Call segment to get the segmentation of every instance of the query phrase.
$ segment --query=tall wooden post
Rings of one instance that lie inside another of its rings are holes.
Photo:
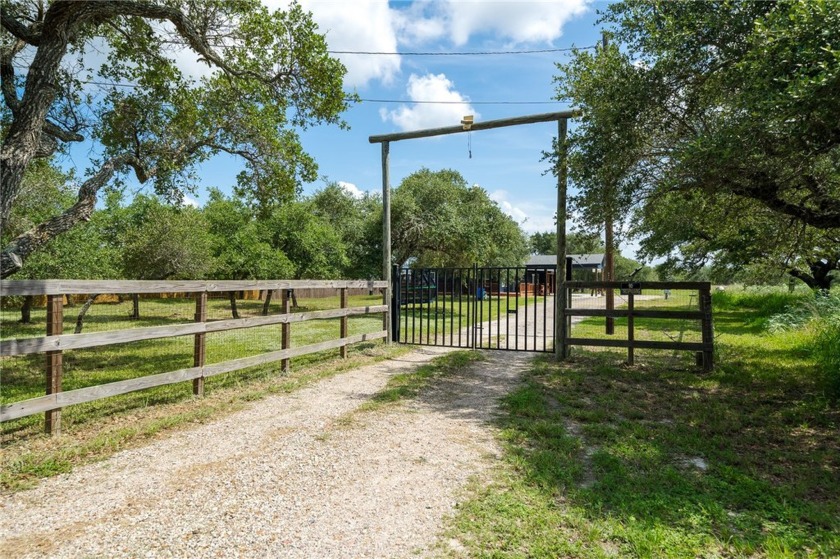
[[[291,345],[290,323],[286,322],[281,324],[281,349],[289,349]],[[291,311],[291,290],[287,289],[282,289],[281,294],[281,305],[283,314],[289,314]],[[284,373],[290,373],[290,359],[286,358],[281,360],[281,371]]]
[[[566,217],[567,179],[567,148],[566,144],[567,128],[567,118],[559,118],[558,123],[558,132],[557,147],[558,151],[557,176],[556,240],[557,238],[555,286],[555,316],[554,351],[556,360],[564,360],[568,355],[565,340],[567,336],[566,316],[567,296],[567,291],[565,287],[566,269]]]
[[[202,367],[205,365],[206,347],[206,333],[200,333],[195,335],[194,344],[194,367]],[[196,294],[196,310],[194,318],[195,322],[206,322],[207,316],[207,303],[208,295],[206,291]],[[193,379],[193,394],[197,396],[204,396],[205,378],[203,376]]]
[[[46,394],[56,394],[62,391],[63,357],[62,350],[46,352]],[[63,334],[63,295],[47,295],[47,317],[46,332],[47,336]],[[59,435],[61,430],[61,408],[45,412],[45,432],[48,434]]]
[[[348,337],[348,315],[341,316],[340,329],[340,337],[343,339]],[[340,288],[340,308],[345,309],[348,307],[348,292],[347,288]],[[347,345],[342,345],[340,348],[340,354],[341,358],[347,358],[348,354],[348,350]]]
[[[392,258],[391,253],[391,219],[390,196],[390,174],[389,169],[390,163],[390,155],[389,142],[385,140],[382,144],[382,158],[383,224],[383,240],[382,244],[383,260],[383,279],[387,282],[387,286],[385,290],[385,301],[387,305],[392,305],[391,288],[391,262]],[[390,344],[392,341],[392,327],[389,319],[385,323],[385,328],[387,332],[386,343]]]
[[[612,184],[604,184],[604,195],[607,211],[605,218],[605,267],[603,278],[606,281],[615,281],[614,266],[614,218],[613,213],[614,203],[614,193]],[[605,306],[607,311],[612,311],[615,307],[614,289],[610,288],[606,288],[605,293]],[[608,315],[605,322],[605,333],[608,335],[613,335],[615,330],[614,323],[614,317]],[[605,54],[608,46],[608,34],[605,30],[602,34],[602,49]]]
[[[611,213],[606,217],[605,224],[605,269],[603,275],[605,281],[614,281],[614,251],[613,222]],[[605,293],[606,296],[605,303],[606,310],[611,311],[615,308],[614,288],[606,288]],[[606,318],[605,334],[614,335],[614,319],[611,315]],[[611,208],[607,211],[611,212]]]

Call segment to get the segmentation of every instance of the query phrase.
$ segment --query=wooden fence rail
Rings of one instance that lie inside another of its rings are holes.
[[[634,349],[681,350],[697,352],[698,362],[706,372],[713,369],[713,349],[714,341],[712,317],[711,284],[707,282],[642,282],[566,281],[565,286],[568,290],[579,289],[600,289],[604,290],[627,289],[627,309],[583,309],[565,308],[564,315],[568,321],[573,317],[600,317],[613,318],[622,317],[627,319],[627,339],[577,338],[567,336],[564,341],[567,348],[573,345],[628,348],[628,364],[634,364]],[[701,342],[636,340],[634,318],[642,318],[695,320],[700,322]],[[698,292],[698,310],[635,309],[635,290],[689,290]],[[566,301],[573,301],[569,295]],[[571,324],[566,331],[571,332]]]
[[[246,368],[281,361],[281,370],[288,371],[290,358],[337,348],[345,358],[347,345],[367,341],[387,338],[387,330],[348,336],[348,317],[383,313],[383,324],[388,324],[387,281],[323,281],[303,280],[202,282],[198,281],[165,282],[159,281],[112,281],[56,280],[36,281],[0,281],[0,293],[4,296],[46,295],[48,303],[46,337],[0,340],[0,357],[6,357],[42,353],[46,355],[46,395],[0,406],[0,423],[39,413],[45,413],[45,430],[49,433],[60,432],[61,408],[144,389],[192,380],[194,395],[203,395],[205,378]],[[61,383],[64,350],[100,347],[131,342],[175,337],[194,336],[193,367],[62,392]],[[143,327],[85,334],[62,334],[64,295],[97,293],[102,294],[167,293],[195,293],[196,311],[193,322],[168,326]],[[281,349],[257,355],[205,365],[206,333],[281,324]],[[207,322],[207,293],[252,290],[276,290],[281,290],[282,314]],[[337,339],[291,348],[291,326],[294,322],[341,318]],[[340,308],[292,314],[289,300],[293,289],[331,289],[340,291]],[[348,289],[383,290],[383,304],[348,308]]]

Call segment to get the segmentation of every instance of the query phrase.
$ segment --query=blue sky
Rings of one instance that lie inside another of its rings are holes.
[[[303,146],[319,163],[319,173],[328,180],[344,184],[350,191],[381,191],[380,145],[368,143],[368,136],[408,130],[457,125],[463,115],[473,115],[480,121],[564,110],[568,106],[553,101],[556,62],[569,59],[566,52],[469,56],[435,56],[338,54],[348,69],[344,88],[364,99],[400,101],[394,104],[367,100],[353,106],[344,115],[349,131],[330,126],[311,128],[302,134]],[[589,0],[519,1],[469,1],[447,0],[405,2],[300,0],[303,7],[311,11],[332,50],[396,53],[425,52],[522,51],[592,46],[601,39],[596,10],[605,8],[606,2]],[[469,183],[481,185],[528,233],[553,230],[557,184],[541,154],[550,148],[558,126],[553,122],[433,138],[391,143],[391,185],[395,188],[405,176],[425,166],[433,170],[449,168],[459,171]],[[237,161],[229,157],[216,157],[198,170],[202,186],[191,198],[204,202],[209,186],[229,191],[240,168]],[[305,186],[304,193],[308,195],[326,184],[321,180]],[[289,0],[262,0],[271,8],[283,8]],[[182,60],[186,70],[200,65],[187,54]],[[542,104],[482,104],[484,102],[546,102]],[[455,101],[449,104],[421,104],[416,101]]]
[[[564,110],[565,104],[499,105],[478,104],[489,101],[553,101],[555,62],[568,59],[565,53],[468,56],[338,55],[348,69],[344,87],[365,99],[398,100],[402,103],[361,102],[343,115],[351,130],[329,126],[310,129],[302,135],[304,147],[318,161],[320,174],[332,181],[347,183],[350,190],[381,191],[380,145],[368,143],[368,136],[407,130],[457,125],[463,115],[474,114],[477,121]],[[330,50],[386,52],[455,52],[536,50],[595,45],[600,39],[596,10],[606,4],[584,0],[479,2],[447,1],[422,2],[302,1],[303,6],[311,12],[326,36]],[[442,137],[391,143],[391,184],[395,188],[404,177],[424,166],[433,169],[451,168],[460,172],[470,184],[479,184],[528,232],[552,230],[557,186],[541,156],[556,134],[556,123],[544,123]],[[227,157],[206,164],[201,173],[208,186],[231,187],[239,167]],[[324,186],[323,180],[306,186],[303,192],[310,193]],[[459,104],[418,104],[414,101],[464,101]],[[272,7],[283,6],[278,2],[266,2]],[[200,202],[205,193],[197,192]],[[468,140],[473,150],[469,157]]]

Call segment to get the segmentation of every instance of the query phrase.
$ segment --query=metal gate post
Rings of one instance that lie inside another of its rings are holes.
[[[401,340],[400,323],[401,299],[401,273],[398,266],[394,265],[393,267],[391,281],[391,298],[390,302],[391,308],[390,314],[391,318],[391,340],[397,342]]]
[[[471,312],[472,324],[472,340],[471,349],[476,350],[476,337],[478,333],[478,327],[477,320],[478,314],[477,310],[478,300],[478,268],[477,264],[474,264],[473,269],[473,280],[471,292],[472,302]],[[470,298],[468,297],[467,301],[470,305]]]

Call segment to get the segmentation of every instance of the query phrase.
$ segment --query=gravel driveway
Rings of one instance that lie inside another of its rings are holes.
[[[399,358],[341,374],[294,393],[263,399],[245,410],[115,455],[110,459],[46,480],[34,489],[1,498],[0,557],[410,557],[431,555],[448,515],[452,514],[468,480],[492,467],[500,454],[490,422],[498,408],[498,398],[511,390],[533,355],[509,352],[489,352],[467,372],[439,380],[416,399],[377,411],[352,413],[385,385],[390,375],[409,370],[447,350],[429,347]]]

